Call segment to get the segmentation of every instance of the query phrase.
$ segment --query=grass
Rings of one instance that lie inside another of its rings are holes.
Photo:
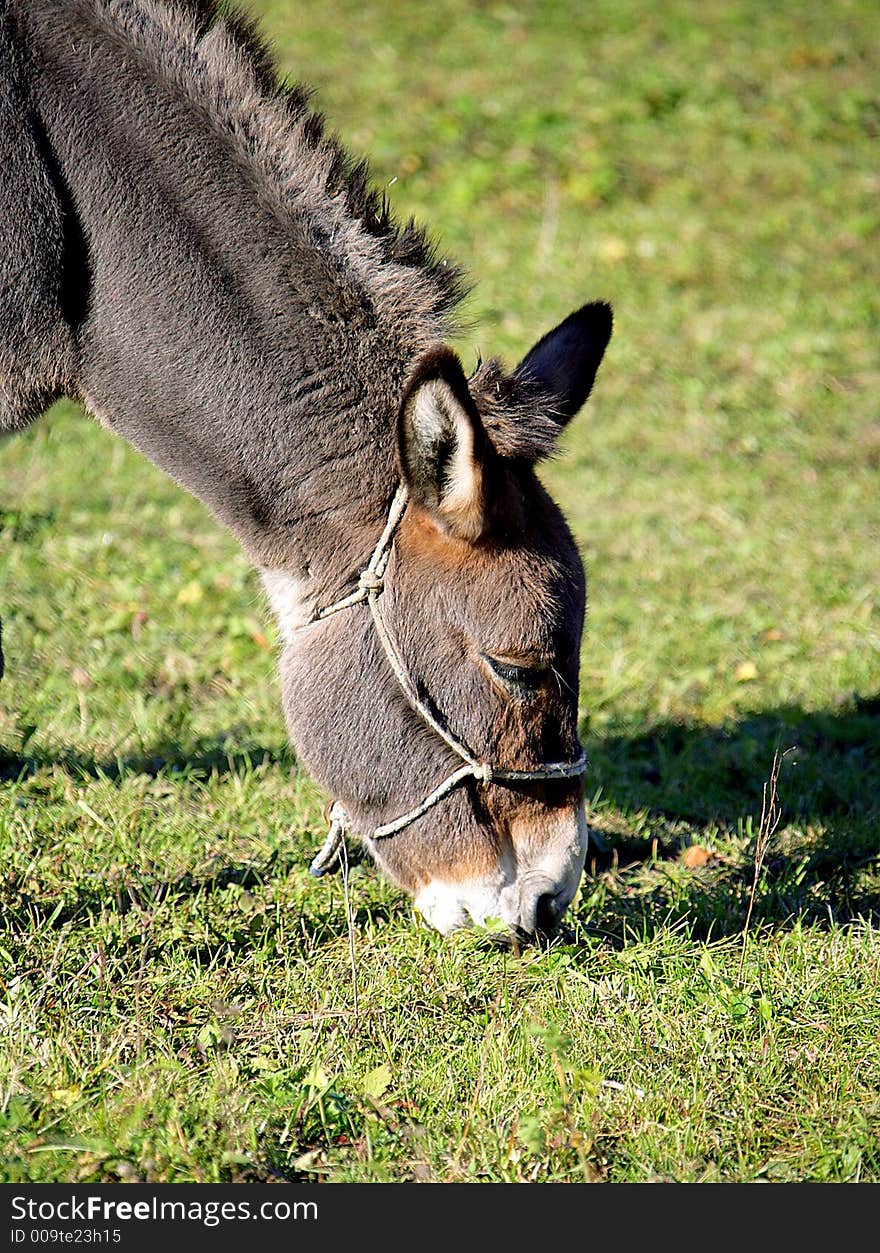
[[[870,3],[625,2],[401,5],[256,2],[286,71],[309,80],[351,149],[368,154],[399,210],[426,219],[477,280],[461,351],[516,355],[585,298],[613,301],[617,329],[595,393],[545,477],[569,515],[590,572],[590,613],[582,657],[582,706],[595,844],[569,927],[551,947],[514,957],[478,931],[441,940],[418,924],[405,899],[361,861],[350,873],[359,1010],[356,1019],[341,881],[312,881],[306,869],[323,836],[322,798],[288,755],[274,672],[275,635],[252,572],[203,508],[68,404],[0,450],[0,596],[8,670],[0,694],[0,1180],[880,1180],[880,415],[878,411],[878,13]],[[780,826],[764,840],[761,799],[778,752]]]

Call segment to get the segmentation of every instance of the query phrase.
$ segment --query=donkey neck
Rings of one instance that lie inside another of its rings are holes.
[[[18,0],[34,78],[31,91],[74,230],[67,233],[81,255],[66,260],[70,279],[85,286],[66,303],[77,310],[75,389],[91,411],[202,500],[237,535],[249,557],[260,566],[319,578],[318,594],[363,562],[396,482],[394,424],[402,380],[415,355],[443,334],[450,295],[428,265],[391,262],[370,237],[369,225],[346,213],[319,176],[328,158],[301,116],[282,109],[261,83],[256,50],[219,20],[200,32],[196,3],[166,10],[148,0]]]

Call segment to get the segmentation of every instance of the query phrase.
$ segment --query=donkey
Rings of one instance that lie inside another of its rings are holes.
[[[492,358],[467,377],[450,343],[462,294],[462,278],[413,223],[397,224],[366,174],[327,132],[302,87],[281,84],[253,23],[206,0],[0,0],[0,432],[23,428],[63,394],[72,397],[210,507],[258,570],[279,625],[282,702],[294,752],[335,802],[330,839],[312,869],[331,869],[339,836],[350,828],[431,925],[443,933],[495,917],[525,937],[552,932],[575,896],[587,847],[577,720],[579,650],[585,610],[585,574],[571,532],[534,470],[587,397],[611,333],[611,310],[603,303],[586,304],[542,337],[512,372]]]

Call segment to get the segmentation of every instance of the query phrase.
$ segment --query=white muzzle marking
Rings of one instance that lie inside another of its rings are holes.
[[[491,919],[498,919],[511,929],[532,935],[544,924],[557,922],[571,903],[582,876],[588,842],[588,832],[584,808],[581,804],[576,811],[560,816],[551,828],[536,828],[530,841],[523,835],[521,842],[527,850],[519,854],[515,848],[503,857],[495,874],[471,880],[449,881],[434,878],[414,896],[414,905],[429,924],[443,934],[474,925],[482,925]]]

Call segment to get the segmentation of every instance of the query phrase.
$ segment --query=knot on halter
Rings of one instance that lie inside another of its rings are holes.
[[[368,569],[364,569],[360,574],[358,582],[358,589],[368,593],[382,591],[384,584],[384,576],[373,570]]]
[[[492,764],[484,761],[473,768],[474,777],[479,781],[486,783],[492,782],[494,772]]]

